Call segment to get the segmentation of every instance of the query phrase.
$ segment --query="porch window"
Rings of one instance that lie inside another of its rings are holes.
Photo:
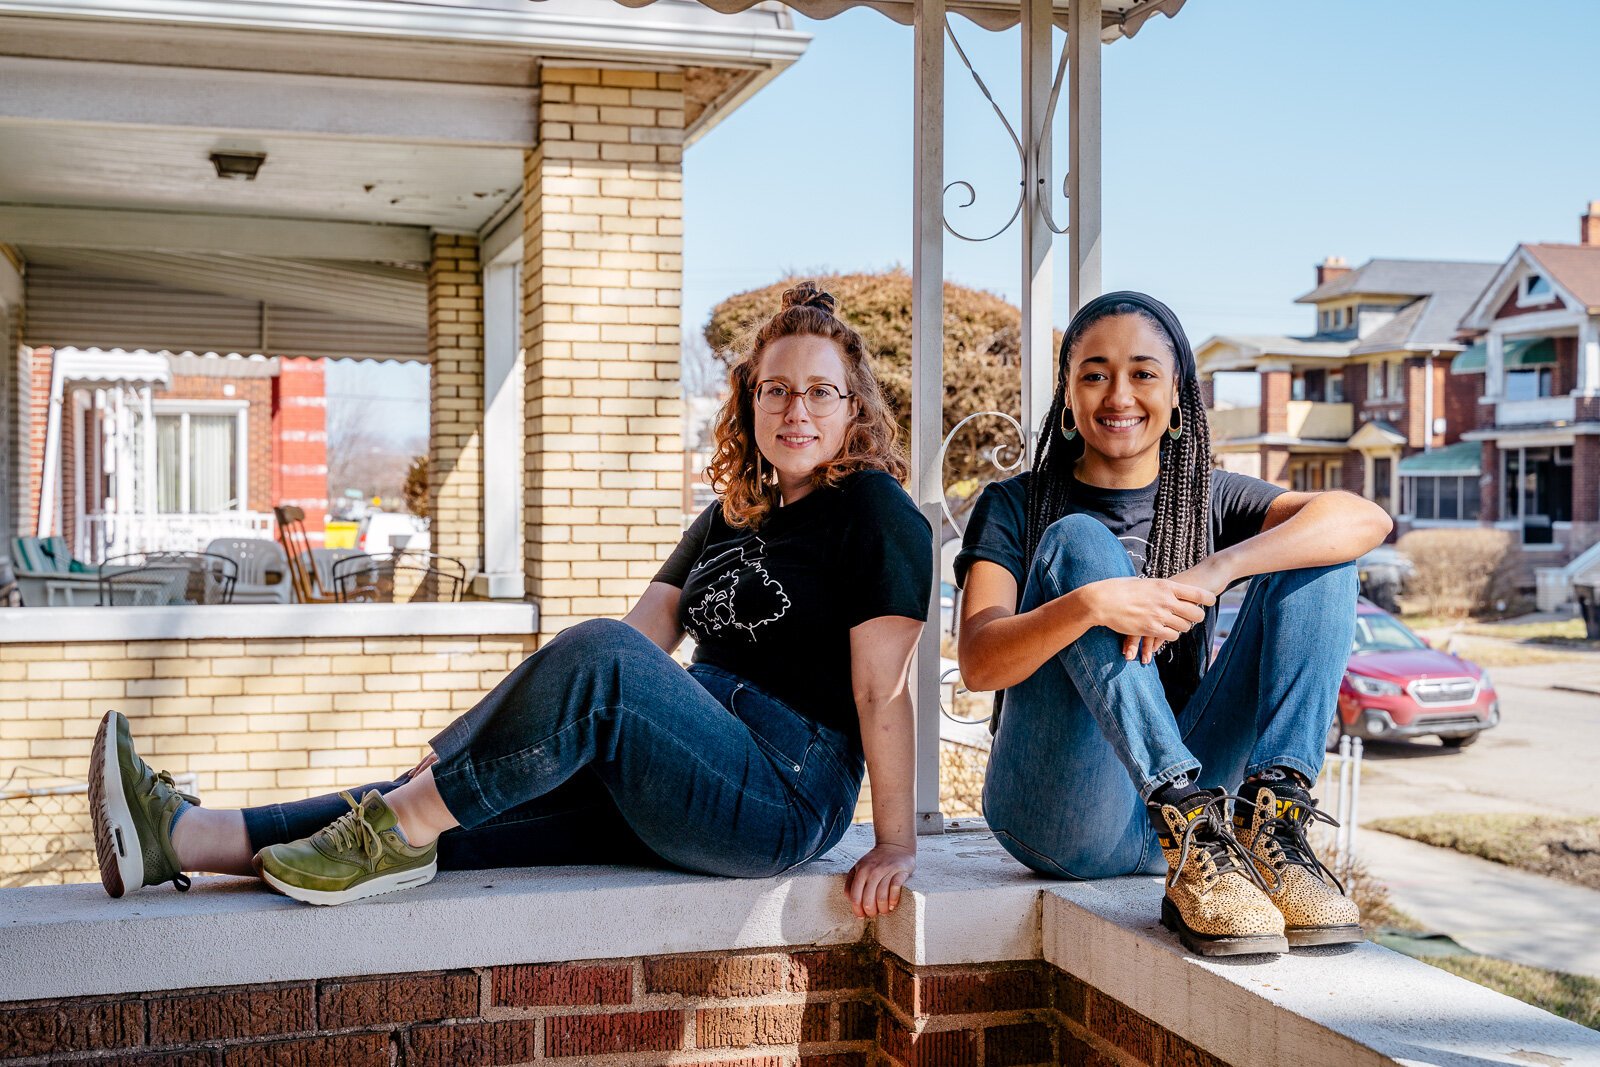
[[[243,458],[246,454],[247,410],[243,405],[229,405],[221,410],[210,405],[198,408],[159,404],[155,413],[155,501],[157,513],[213,514],[243,508],[246,493]]]
[[[1406,512],[1415,520],[1442,520],[1477,521],[1479,513],[1478,476],[1474,475],[1403,475]]]
[[[1512,401],[1554,396],[1553,379],[1553,367],[1547,365],[1506,370],[1504,398]]]
[[[1367,398],[1370,401],[1386,399],[1388,380],[1384,363],[1372,363],[1367,366]]]
[[[1403,361],[1396,361],[1388,364],[1387,369],[1389,380],[1388,395],[1391,400],[1401,400],[1404,396],[1404,389],[1405,367]]]
[[[1573,446],[1556,446],[1502,450],[1501,513],[1504,518],[1518,522],[1521,526],[1523,544],[1548,544],[1554,541],[1553,523],[1572,520]]]
[[[1329,371],[1327,376],[1326,393],[1328,402],[1339,403],[1345,401],[1344,384],[1344,374],[1342,370]]]

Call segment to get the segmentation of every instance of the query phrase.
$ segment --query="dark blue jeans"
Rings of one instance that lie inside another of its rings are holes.
[[[1018,860],[1039,872],[1072,879],[1161,872],[1165,864],[1144,810],[1144,797],[1181,774],[1199,773],[1199,785],[1236,789],[1247,775],[1275,766],[1293,768],[1315,781],[1323,761],[1325,744],[1353,637],[1358,578],[1353,564],[1285,571],[1254,577],[1227,640],[1183,710],[1173,713],[1155,666],[1122,658],[1123,635],[1095,626],[1005,694],[1004,711],[992,746],[984,792],[984,812],[995,835]],[[1134,575],[1128,553],[1105,526],[1090,516],[1070,515],[1049,526],[1035,554],[1018,609],[1024,612],[1091,582]]]
[[[858,741],[803,716],[727,671],[700,664],[685,670],[642,634],[620,621],[600,620],[572,626],[524,661],[478,704],[433,739],[435,783],[447,807],[461,825],[440,837],[439,866],[450,869],[594,863],[668,864],[693,871],[735,877],[768,877],[810,860],[835,845],[850,825],[865,766]],[[244,810],[252,848],[308,836],[349,809],[337,794]],[[402,780],[360,787],[388,791]]]

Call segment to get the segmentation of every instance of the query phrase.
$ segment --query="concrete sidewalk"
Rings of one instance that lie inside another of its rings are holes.
[[[1600,978],[1600,891],[1546,878],[1458,852],[1363,828],[1356,837],[1356,852],[1374,875],[1388,884],[1393,903],[1432,932],[1445,933],[1474,952],[1543,968]]]

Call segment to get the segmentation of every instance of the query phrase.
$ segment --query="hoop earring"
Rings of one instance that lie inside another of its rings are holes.
[[[1169,427],[1167,433],[1169,438],[1174,441],[1178,440],[1182,436],[1183,428],[1182,417],[1180,408],[1174,406],[1169,421]]]
[[[1070,408],[1064,405],[1062,411],[1060,422],[1061,431],[1063,438],[1067,441],[1073,440],[1077,435],[1077,430],[1074,419],[1070,424],[1068,420],[1072,417]]]

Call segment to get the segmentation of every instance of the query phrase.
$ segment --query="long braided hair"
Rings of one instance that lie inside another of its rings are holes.
[[[1176,441],[1164,433],[1160,441],[1160,470],[1143,576],[1165,578],[1198,564],[1209,554],[1211,466],[1209,433],[1193,350],[1174,313],[1162,303],[1142,293],[1123,291],[1102,295],[1083,306],[1071,321],[1063,339],[1056,391],[1043,425],[1027,491],[1023,573],[1027,572],[1045,529],[1065,513],[1074,468],[1085,447],[1082,436],[1068,442],[1061,432],[1072,350],[1091,325],[1114,316],[1135,315],[1149,322],[1168,342],[1175,366],[1182,433]],[[1205,625],[1191,628],[1161,653],[1176,669],[1175,677],[1189,687],[1203,672],[1209,641]]]

